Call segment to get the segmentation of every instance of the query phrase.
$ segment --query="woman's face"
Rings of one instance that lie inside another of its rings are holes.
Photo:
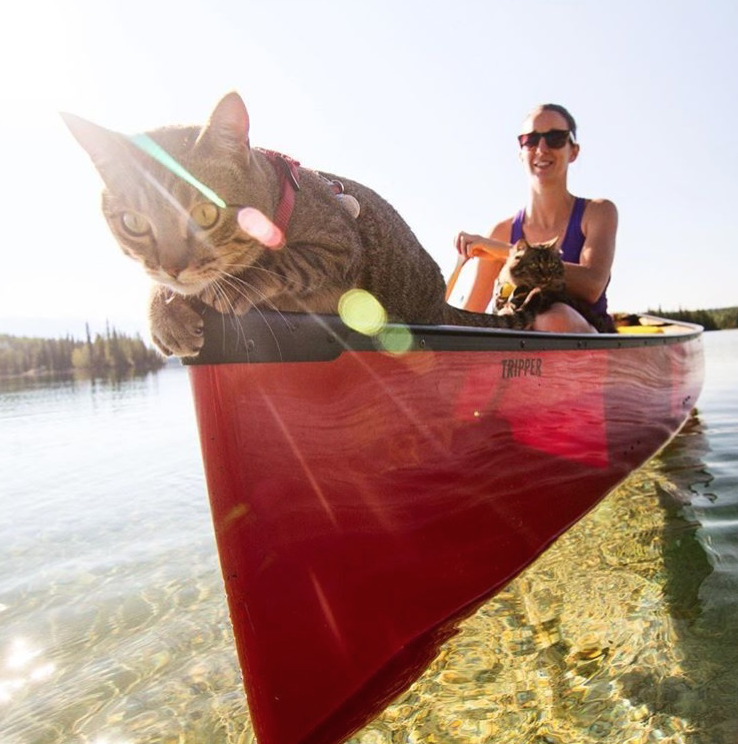
[[[520,157],[530,177],[547,182],[561,179],[565,181],[568,165],[576,159],[579,151],[579,145],[572,144],[570,140],[560,149],[551,148],[546,142],[542,137],[535,147],[520,147]],[[519,133],[524,134],[535,131],[541,133],[547,132],[551,130],[568,130],[568,126],[565,118],[557,112],[537,109],[524,122]]]

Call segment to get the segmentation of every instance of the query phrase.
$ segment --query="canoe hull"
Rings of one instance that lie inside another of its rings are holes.
[[[698,330],[662,339],[555,337],[545,334],[413,328],[414,350],[401,355],[387,354],[324,318],[316,325],[302,318],[308,351],[292,351],[291,339],[301,336],[299,323],[271,339],[282,320],[272,319],[268,337],[260,327],[240,327],[239,354],[221,353],[189,367],[218,547],[253,724],[261,744],[337,743],[365,723],[420,674],[461,619],[510,580],[621,481],[669,441],[693,407],[702,385],[702,342]],[[260,358],[264,345],[275,348]]]

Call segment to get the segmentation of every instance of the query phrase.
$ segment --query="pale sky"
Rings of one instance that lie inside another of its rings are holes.
[[[580,158],[570,169],[569,187],[575,195],[613,199],[620,213],[617,254],[609,296],[613,311],[738,306],[737,215],[738,140],[732,125],[737,122],[738,0],[618,0],[364,0],[242,0],[229,2],[176,0],[74,0],[38,2],[16,3],[0,29],[3,226],[0,271],[0,333],[83,333],[85,319],[99,330],[107,319],[123,331],[144,331],[148,279],[114,242],[99,212],[100,180],[87,157],[60,122],[61,109],[129,133],[166,124],[202,123],[223,94],[238,89],[250,110],[253,144],[283,151],[306,165],[362,181],[395,205],[448,277],[455,262],[454,236],[460,229],[482,233],[524,205],[528,194],[515,139],[526,113],[540,102],[559,102],[570,109],[579,123]]]

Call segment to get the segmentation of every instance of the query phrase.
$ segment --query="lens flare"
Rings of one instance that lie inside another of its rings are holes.
[[[352,289],[345,293],[338,302],[338,311],[342,321],[349,327],[356,331],[369,336],[375,336],[386,327],[387,319],[387,314],[380,302],[370,293],[361,289]]]
[[[393,355],[401,355],[407,353],[413,347],[413,336],[409,328],[403,325],[393,325],[385,328],[379,333],[378,338],[383,350]]]
[[[169,170],[192,186],[218,207],[223,208],[227,206],[225,201],[215,192],[196,178],[177,161],[162,147],[145,133],[128,136],[130,142]]]
[[[242,209],[238,214],[237,220],[240,227],[243,231],[266,247],[273,250],[278,250],[285,246],[285,238],[283,232],[267,217],[257,209],[250,207]]]

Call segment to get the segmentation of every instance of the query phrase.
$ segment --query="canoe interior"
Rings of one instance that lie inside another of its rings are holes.
[[[253,313],[236,320],[211,313],[206,318],[206,346],[197,359],[188,360],[219,554],[254,728],[261,744],[334,744],[362,726],[421,673],[462,618],[502,587],[630,473],[669,441],[695,405],[703,379],[701,328],[668,322],[659,333],[623,333],[583,336],[420,326],[409,327],[413,344],[406,354],[387,354],[375,338],[355,333],[331,316]]]

